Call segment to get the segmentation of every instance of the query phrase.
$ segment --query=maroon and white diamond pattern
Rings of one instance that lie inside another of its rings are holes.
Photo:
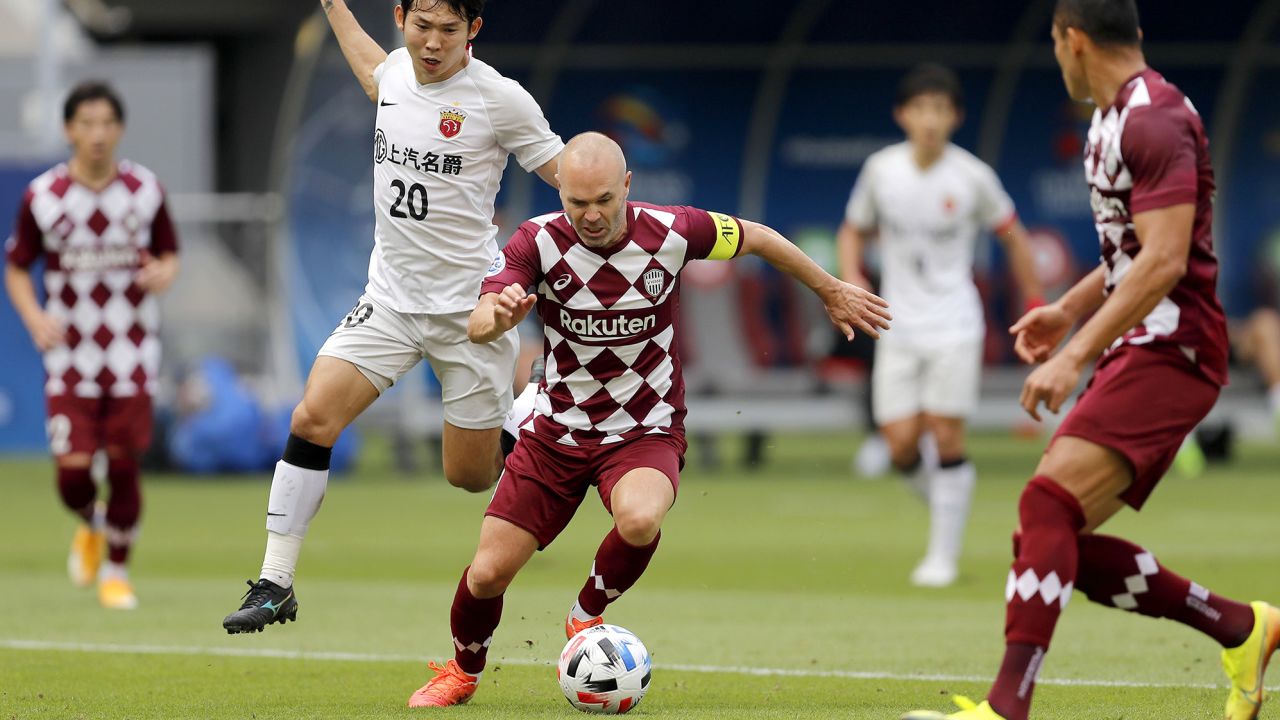
[[[1012,602],[1015,596],[1027,603],[1037,596],[1047,605],[1059,604],[1060,608],[1065,608],[1073,592],[1073,582],[1062,583],[1056,571],[1051,571],[1041,579],[1032,568],[1027,568],[1020,574],[1011,569],[1008,575],[1005,594],[1007,602]]]
[[[47,395],[71,394],[82,397],[131,396],[141,392],[154,393],[161,353],[158,337],[159,309],[155,299],[133,284],[141,252],[150,246],[150,224],[163,202],[163,192],[151,172],[130,163],[121,163],[119,179],[98,194],[70,180],[64,166],[56,167],[32,182],[31,212],[44,233],[44,252],[52,259],[44,277],[47,294],[46,310],[65,324],[68,342],[44,354]]]
[[[566,276],[579,287],[562,305],[567,309],[584,312],[653,310],[659,318],[657,333],[636,342],[616,341],[606,345],[585,344],[564,336],[548,323],[545,330],[547,391],[536,398],[534,415],[523,425],[567,445],[614,443],[640,435],[681,429],[684,415],[683,382],[672,350],[675,332],[667,302],[675,288],[675,279],[686,261],[688,242],[675,227],[675,213],[633,206],[634,219],[630,242],[607,258],[571,240],[559,239],[546,227],[562,214],[539,217],[534,222],[542,226],[535,238],[544,276],[538,291],[546,298],[555,298],[556,284]],[[659,293],[650,293],[644,275],[657,268],[666,273]],[[560,306],[552,300],[541,307],[543,313],[558,313]]]

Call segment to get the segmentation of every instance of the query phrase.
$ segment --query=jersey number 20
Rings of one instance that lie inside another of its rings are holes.
[[[396,196],[390,209],[390,216],[398,218],[407,218],[411,217],[416,220],[424,220],[428,213],[428,203],[426,187],[416,182],[407,187],[402,180],[396,179],[391,182],[391,186],[396,190]],[[402,202],[405,209],[401,209]]]

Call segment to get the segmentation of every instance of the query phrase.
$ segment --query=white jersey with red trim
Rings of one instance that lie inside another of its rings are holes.
[[[959,146],[949,145],[931,166],[923,169],[915,162],[909,142],[901,142],[870,155],[855,184],[846,211],[845,220],[864,232],[877,231],[882,263],[880,293],[894,310],[894,335],[952,341],[981,338],[985,333],[984,314],[973,276],[974,249],[981,231],[1001,231],[1016,219],[1014,205],[992,168]]]
[[[367,294],[396,312],[440,314],[470,310],[476,305],[479,285],[498,248],[493,220],[496,196],[509,155],[514,155],[522,168],[530,173],[557,156],[564,144],[552,131],[537,103],[524,88],[473,56],[465,67],[445,81],[419,85],[409,53],[402,48],[393,51],[374,73],[379,95],[373,150],[374,172],[375,244],[370,261]]]

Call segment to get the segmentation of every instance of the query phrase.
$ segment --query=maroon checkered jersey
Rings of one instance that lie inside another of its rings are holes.
[[[676,329],[680,272],[691,259],[732,259],[741,248],[742,226],[736,218],[691,207],[668,207],[629,202],[626,209],[627,228],[622,238],[609,248],[594,249],[582,244],[564,212],[543,215],[523,223],[494,261],[481,288],[481,294],[500,292],[510,284],[537,288],[537,309],[545,326],[546,374],[532,415],[521,427],[565,445],[593,445],[617,442],[653,432],[682,436],[686,409]]]
[[[146,254],[157,256],[177,250],[176,234],[165,205],[164,192],[153,173],[140,165],[121,160],[114,181],[97,192],[73,180],[65,163],[53,168],[31,181],[23,198],[13,232],[6,245],[7,262],[26,269],[43,256],[45,264],[46,311],[64,323],[67,342],[44,353],[43,360],[47,376],[45,388],[47,396],[122,397],[154,392],[160,357],[158,336],[159,310],[156,300],[133,282]]]
[[[1164,346],[1184,353],[1212,382],[1226,384],[1228,340],[1224,312],[1215,291],[1219,265],[1213,249],[1212,222],[1214,179],[1203,122],[1189,99],[1154,70],[1144,69],[1124,84],[1110,107],[1096,109],[1089,131],[1084,163],[1106,276],[1106,293],[1110,293],[1128,272],[1141,249],[1133,224],[1134,214],[1181,204],[1194,204],[1195,212],[1187,272],[1169,294],[1140,323],[1116,341],[1113,348],[1122,344]]]

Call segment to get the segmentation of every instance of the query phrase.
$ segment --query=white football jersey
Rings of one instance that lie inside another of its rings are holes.
[[[508,157],[512,153],[525,171],[532,171],[554,158],[564,147],[560,137],[552,132],[539,106],[526,90],[473,56],[461,71],[443,82],[418,85],[407,49],[399,48],[374,70],[379,96],[374,148],[375,245],[370,260],[367,293],[379,302],[401,313],[447,313],[470,310],[476,305],[480,283],[498,249],[493,219],[495,199]]]
[[[914,161],[910,144],[905,141],[882,149],[868,158],[854,186],[846,211],[846,221],[863,231],[878,230],[882,271],[880,294],[889,302],[894,314],[893,334],[931,340],[960,341],[983,337],[985,331],[984,314],[972,272],[975,244],[982,230],[1001,231],[1015,219],[1014,205],[992,169],[968,151],[951,144],[931,167],[922,170]]]

